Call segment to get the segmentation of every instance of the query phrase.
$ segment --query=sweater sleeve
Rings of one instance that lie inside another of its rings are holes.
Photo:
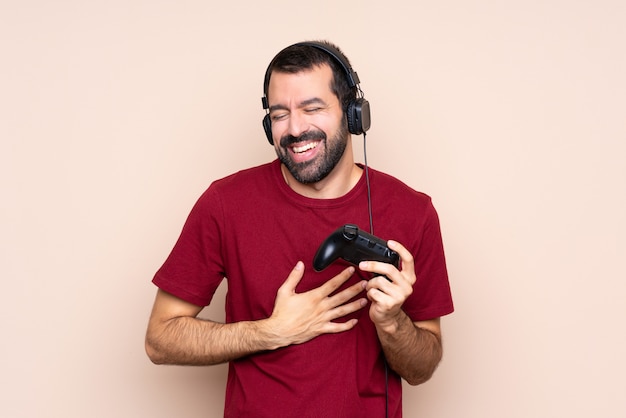
[[[224,277],[220,233],[220,228],[223,212],[219,194],[212,185],[201,196],[192,209],[184,225],[180,235],[169,256],[153,278],[153,283],[161,289],[190,303],[200,306],[205,306],[209,304],[217,288]]]
[[[429,199],[423,215],[423,222],[418,222],[416,248],[413,252],[415,266],[416,280],[413,293],[405,303],[403,307],[405,311],[413,321],[421,321],[435,318],[452,313],[454,309],[448,277],[439,219],[436,211]]]

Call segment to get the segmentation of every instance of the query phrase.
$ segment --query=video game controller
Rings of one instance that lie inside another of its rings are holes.
[[[358,226],[351,224],[346,224],[333,232],[321,245],[318,249],[313,262],[314,269],[319,272],[323,270],[335,261],[340,258],[357,266],[362,261],[378,261],[393,264],[397,269],[399,266],[399,254],[389,249],[386,241],[359,229]]]

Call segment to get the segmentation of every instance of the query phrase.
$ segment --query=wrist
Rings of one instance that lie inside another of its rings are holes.
[[[400,329],[404,320],[408,318],[401,309],[397,314],[383,321],[376,323],[376,328],[380,331],[386,334],[393,335],[397,333]]]
[[[271,318],[255,321],[255,326],[260,340],[265,350],[275,350],[286,346],[290,344],[281,334],[274,325]]]

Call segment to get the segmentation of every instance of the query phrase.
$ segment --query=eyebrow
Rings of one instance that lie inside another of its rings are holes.
[[[309,99],[303,101],[298,104],[298,108],[302,108],[308,106],[312,104],[318,104],[322,105],[327,106],[326,102],[320,98],[316,97]],[[269,107],[269,112],[280,110],[289,110],[287,106],[281,104],[277,104]]]

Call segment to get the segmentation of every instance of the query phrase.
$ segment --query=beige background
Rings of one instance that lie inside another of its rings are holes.
[[[620,0],[570,1],[295,1],[246,2],[117,0],[87,1],[0,0],[0,185],[0,253],[2,281],[0,368],[0,417],[220,417],[226,368],[153,367],[143,352],[144,330],[154,294],[150,279],[168,253],[192,204],[214,178],[275,158],[261,131],[261,86],[266,64],[280,48],[303,39],[326,38],[337,42],[352,60],[373,110],[373,125],[368,138],[369,163],[432,195],[440,213],[457,312],[444,320],[446,357],[434,379],[422,387],[406,388],[405,416],[434,418],[625,417],[626,320],[626,78],[626,3]],[[203,314],[223,317],[221,301]],[[356,138],[357,160],[361,160],[361,138]]]

